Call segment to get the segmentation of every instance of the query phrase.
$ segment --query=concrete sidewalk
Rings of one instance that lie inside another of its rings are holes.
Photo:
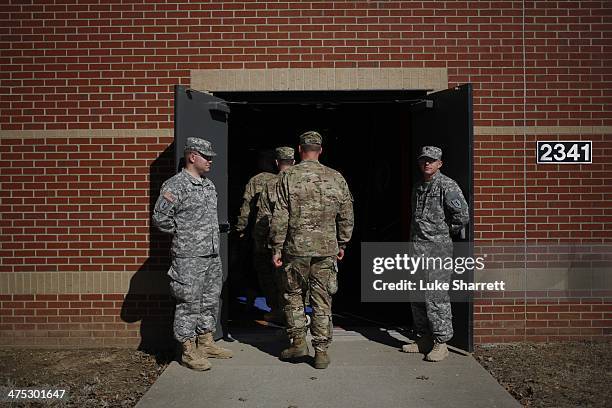
[[[327,370],[317,370],[312,367],[312,357],[304,362],[290,363],[280,361],[277,356],[286,343],[282,330],[265,329],[247,332],[231,332],[238,341],[222,345],[235,351],[235,358],[227,360],[211,360],[214,368],[206,372],[194,372],[173,362],[138,403],[137,408],[174,407],[258,407],[273,408],[348,407],[353,408],[368,407],[521,407],[472,357],[451,352],[449,359],[439,363],[425,362],[422,355],[401,353],[399,349],[406,339],[397,333],[369,328],[351,330],[334,329],[334,340],[330,352],[332,363]]]

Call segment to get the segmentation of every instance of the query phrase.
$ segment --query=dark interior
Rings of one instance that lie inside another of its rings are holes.
[[[234,223],[241,204],[244,187],[250,177],[259,172],[258,159],[263,151],[284,145],[296,148],[298,135],[307,130],[317,130],[324,136],[321,162],[341,172],[346,179],[354,197],[355,229],[344,260],[339,265],[339,291],[334,297],[334,310],[336,323],[343,319],[349,324],[367,325],[376,321],[391,325],[405,326],[410,324],[411,316],[409,304],[379,303],[362,303],[360,299],[360,242],[375,241],[403,241],[408,239],[410,192],[415,165],[410,150],[410,107],[421,102],[427,91],[412,91],[268,92],[215,92],[215,95],[229,102],[231,113],[229,122],[228,147],[229,163],[229,208],[230,222]]]

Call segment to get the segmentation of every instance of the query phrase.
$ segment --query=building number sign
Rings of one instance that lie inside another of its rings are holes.
[[[592,164],[592,141],[537,141],[537,164]]]

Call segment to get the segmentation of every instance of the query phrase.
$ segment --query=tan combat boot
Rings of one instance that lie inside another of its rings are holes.
[[[449,353],[446,343],[439,343],[435,342],[431,351],[426,355],[425,360],[432,362],[438,362],[443,360],[448,357]]]
[[[189,339],[182,344],[182,348],[183,350],[181,358],[181,364],[184,366],[194,370],[201,371],[209,370],[212,367],[206,356],[202,357],[202,355],[196,351],[196,343],[195,339]]]
[[[420,353],[425,354],[429,353],[432,349],[433,345],[433,339],[428,335],[424,335],[420,337],[414,342],[402,346],[402,351],[408,353]]]
[[[197,348],[207,355],[210,358],[214,358],[227,359],[233,357],[233,353],[231,350],[220,347],[217,345],[215,343],[211,332],[197,336]]]
[[[288,348],[282,351],[280,357],[283,360],[290,360],[306,356],[309,354],[308,346],[304,335],[293,338],[292,345]]]
[[[327,351],[321,351],[315,350],[315,354],[314,367],[317,369],[326,369],[329,365],[331,361]]]

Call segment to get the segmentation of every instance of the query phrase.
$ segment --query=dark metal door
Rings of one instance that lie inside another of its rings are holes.
[[[218,215],[220,224],[227,223],[228,217],[228,143],[227,139],[228,131],[228,121],[229,108],[225,101],[210,94],[193,90],[183,86],[175,86],[175,162],[179,171],[183,164],[183,151],[186,139],[190,137],[197,137],[205,139],[211,142],[216,153],[211,169],[207,176],[215,185],[218,196]],[[227,291],[224,285],[219,316],[217,318],[217,329],[215,335],[216,340],[222,337],[226,334],[227,309],[229,303],[225,300]],[[222,233],[221,238],[220,252],[223,268],[223,281],[226,282],[228,271],[228,263],[227,258],[228,248],[227,235]]]
[[[415,157],[420,148],[425,145],[434,145],[443,149],[443,163],[442,172],[456,181],[461,188],[470,207],[470,221],[464,238],[455,239],[455,241],[464,241],[463,246],[456,245],[455,256],[473,256],[473,127],[472,90],[471,84],[465,84],[450,89],[429,94],[423,102],[413,105],[411,109],[412,136],[411,141],[411,150],[409,154],[413,161],[411,168],[413,172],[413,180],[416,181],[420,176]],[[473,351],[473,302],[470,294],[465,294],[469,300],[452,303],[454,336],[450,344],[467,351]],[[466,281],[473,282],[473,274],[460,277]]]

